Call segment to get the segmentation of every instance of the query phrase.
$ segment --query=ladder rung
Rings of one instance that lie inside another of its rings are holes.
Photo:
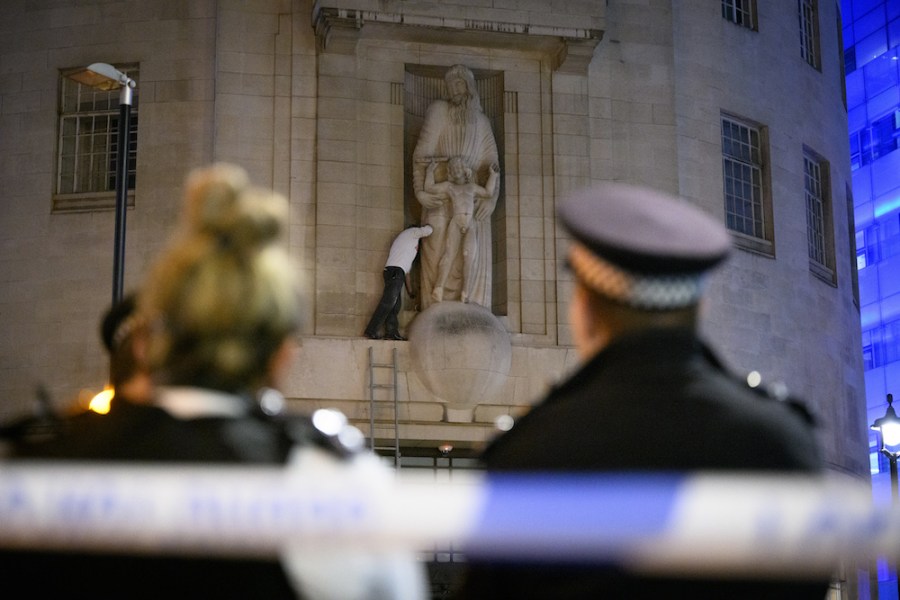
[[[393,389],[395,385],[391,384],[372,384],[371,387],[377,389]]]

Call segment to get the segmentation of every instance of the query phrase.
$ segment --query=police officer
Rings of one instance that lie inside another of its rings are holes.
[[[361,489],[386,468],[371,454],[361,453],[363,436],[336,414],[325,420],[287,415],[280,391],[291,370],[304,300],[284,242],[288,221],[288,201],[278,194],[251,186],[243,169],[223,163],[193,172],[188,181],[180,228],[155,263],[138,295],[136,316],[145,349],[140,358],[153,378],[153,396],[144,402],[114,402],[108,415],[87,414],[47,443],[29,445],[19,457],[206,465],[220,464],[279,465],[301,472],[313,457],[336,473],[359,477]],[[425,573],[413,556],[382,556],[360,551],[347,556],[285,549],[280,561],[263,557],[182,556],[149,552],[73,553],[24,548],[0,553],[5,585],[37,597],[274,599],[295,600],[367,600],[386,597],[421,600],[425,593]]]
[[[573,239],[567,257],[575,282],[568,313],[574,341],[583,365],[485,450],[482,458],[488,471],[727,471],[817,473],[822,467],[810,415],[791,402],[763,395],[730,374],[698,334],[698,310],[708,272],[728,256],[731,237],[720,223],[683,200],[649,189],[610,182],[578,192],[558,206],[559,221]],[[615,567],[562,564],[490,564],[473,555],[462,598],[627,598],[638,597],[697,598],[806,598],[821,600],[827,589],[827,580],[704,579],[696,577],[637,575]]]

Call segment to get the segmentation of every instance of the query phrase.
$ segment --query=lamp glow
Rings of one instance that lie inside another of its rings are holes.
[[[114,390],[108,386],[107,388],[95,395],[90,401],[88,407],[90,410],[99,414],[106,414],[110,412],[111,402],[115,394]]]
[[[880,451],[895,462],[900,455],[900,417],[898,417],[892,404],[893,400],[892,394],[887,394],[887,401],[888,405],[884,416],[879,418],[874,421],[870,428],[880,433],[881,441]]]
[[[900,423],[890,423],[888,424],[882,425],[881,429],[884,440],[885,446],[892,446],[890,447],[900,446]]]

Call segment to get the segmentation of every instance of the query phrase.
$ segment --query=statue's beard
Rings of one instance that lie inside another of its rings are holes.
[[[452,123],[465,123],[468,121],[469,105],[469,94],[459,94],[454,96],[450,100],[450,118]]]

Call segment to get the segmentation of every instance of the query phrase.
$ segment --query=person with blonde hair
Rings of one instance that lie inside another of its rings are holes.
[[[218,164],[192,172],[187,182],[185,202],[178,229],[154,264],[140,289],[137,304],[146,366],[153,378],[154,394],[148,404],[130,404],[127,411],[114,404],[108,415],[96,415],[86,425],[31,451],[29,457],[215,464],[242,463],[278,465],[301,471],[308,464],[370,481],[389,471],[371,453],[363,452],[364,436],[343,419],[338,429],[316,427],[317,419],[287,413],[280,391],[293,360],[303,303],[299,278],[284,243],[288,222],[288,202],[280,195],[251,185],[244,170],[234,165]],[[244,598],[332,600],[362,600],[385,597],[418,600],[424,597],[425,575],[412,556],[378,556],[362,553],[316,555],[286,547],[280,559],[99,553],[87,554],[36,551],[0,552],[0,560],[34,596],[62,597],[73,592],[96,598]]]
[[[300,325],[301,299],[298,278],[282,241],[287,227],[288,205],[282,196],[250,186],[244,170],[231,165],[220,164],[192,173],[187,184],[186,202],[179,230],[151,270],[139,298],[140,310],[148,320],[147,361],[158,385],[213,389],[249,399],[264,389],[276,387],[289,364],[296,343],[293,337]],[[189,403],[187,399],[163,387],[159,401],[171,407]]]

